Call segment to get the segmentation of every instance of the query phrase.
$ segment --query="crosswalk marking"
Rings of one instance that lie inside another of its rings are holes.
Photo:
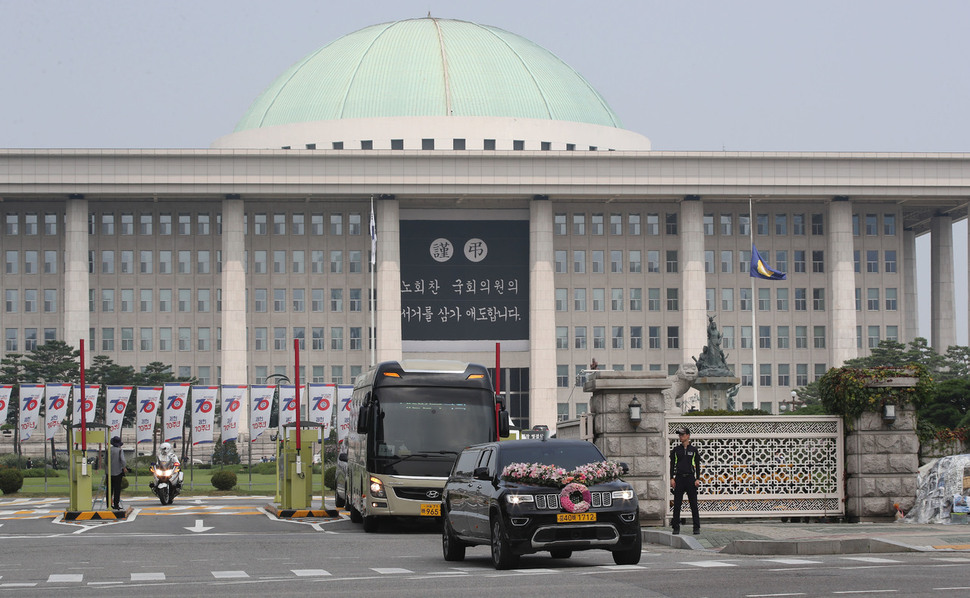
[[[300,577],[321,576],[329,576],[332,574],[330,572],[322,569],[298,569],[296,570],[291,570],[294,574]]]
[[[34,587],[38,584],[35,582],[31,582],[29,583],[4,583],[0,584],[0,587],[10,588],[25,587]]]
[[[900,563],[901,561],[897,560],[878,557],[854,556],[849,556],[845,557],[841,557],[847,560],[851,560],[870,563]]]
[[[962,557],[933,557],[933,560],[955,563],[970,563],[970,558]]]
[[[609,570],[632,570],[645,569],[646,567],[639,565],[602,565],[601,568]]]
[[[248,578],[249,576],[246,572],[237,570],[231,571],[212,571],[212,576],[218,579],[245,578]]]
[[[47,581],[50,583],[75,583],[83,581],[83,574],[51,574]]]
[[[712,560],[712,561],[687,562],[683,564],[699,567],[713,568],[716,567],[736,567],[737,565],[733,563],[729,563],[721,561]]]
[[[164,581],[166,578],[165,574],[161,572],[132,572],[131,575],[131,581]]]
[[[800,565],[821,564],[821,561],[808,560],[804,559],[792,559],[779,558],[775,559],[763,559],[767,562],[777,563],[781,564],[792,565]]]
[[[402,568],[372,568],[370,569],[382,575],[391,574],[403,574],[414,573],[411,570]]]

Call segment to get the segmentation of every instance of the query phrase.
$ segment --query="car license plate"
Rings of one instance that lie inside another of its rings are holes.
[[[441,516],[441,504],[439,503],[427,504],[429,503],[424,503],[420,505],[420,516]]]
[[[578,522],[596,522],[596,513],[575,513],[573,514],[565,513],[557,515],[557,522],[561,523]]]

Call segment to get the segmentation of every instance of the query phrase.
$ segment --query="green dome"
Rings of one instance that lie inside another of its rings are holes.
[[[381,117],[442,116],[507,117],[576,122],[622,128],[619,118],[583,77],[551,53],[525,38],[497,28],[456,20],[421,18],[371,26],[340,38],[303,58],[274,81],[255,101],[236,126],[236,132],[291,123]]]

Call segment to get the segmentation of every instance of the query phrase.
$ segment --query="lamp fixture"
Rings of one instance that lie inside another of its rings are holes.
[[[629,414],[628,412],[630,423],[635,427],[637,427],[641,421],[642,417],[642,413],[641,412],[642,406],[635,395],[628,406]]]
[[[882,418],[885,423],[889,424],[893,423],[896,419],[896,412],[894,404],[885,404],[883,407]]]

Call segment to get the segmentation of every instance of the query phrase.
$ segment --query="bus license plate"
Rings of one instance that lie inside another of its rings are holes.
[[[441,504],[439,503],[427,504],[429,503],[424,503],[420,505],[420,516],[436,516],[436,517],[441,515]]]
[[[580,522],[596,522],[596,513],[576,513],[572,514],[566,513],[557,515],[557,522],[561,523]]]

